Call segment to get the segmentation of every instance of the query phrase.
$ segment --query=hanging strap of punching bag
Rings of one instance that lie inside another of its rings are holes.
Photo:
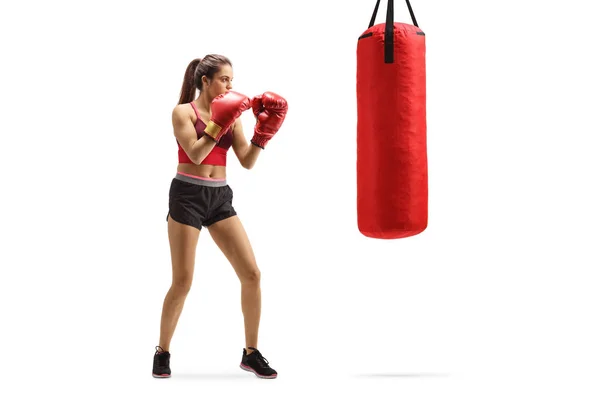
[[[393,52],[394,43],[393,39],[394,35],[394,11],[393,7],[394,3],[393,0],[387,0],[387,9],[385,30],[384,47],[384,63],[393,63]],[[374,25],[380,2],[380,0],[377,0],[375,8],[368,28],[370,28]],[[418,27],[416,19],[409,0],[406,1],[411,17],[414,26]]]

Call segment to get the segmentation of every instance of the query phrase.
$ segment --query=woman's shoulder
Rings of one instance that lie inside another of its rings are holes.
[[[185,103],[183,104],[179,104],[174,107],[172,111],[172,120],[174,124],[180,125],[192,123],[192,124],[196,124],[196,117],[193,110],[191,108],[189,103]]]
[[[193,110],[190,104],[191,103],[185,103],[181,104],[178,104],[174,107],[173,112],[174,113],[178,113],[189,114],[190,112],[193,113]]]
[[[182,103],[184,104],[179,104],[174,107],[172,111],[172,116],[175,118],[188,118],[192,120],[192,122],[196,122],[196,115],[190,104],[191,103]]]

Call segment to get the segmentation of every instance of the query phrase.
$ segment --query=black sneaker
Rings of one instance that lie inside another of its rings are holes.
[[[171,377],[170,362],[170,354],[168,351],[164,351],[160,346],[156,346],[156,352],[154,356],[153,366],[153,370],[152,375],[156,378],[167,378]]]
[[[252,372],[258,377],[261,378],[272,379],[277,377],[277,373],[275,370],[268,366],[268,362],[256,348],[248,347],[254,351],[248,355],[244,347],[243,352],[242,360],[240,366],[243,369],[247,371]]]

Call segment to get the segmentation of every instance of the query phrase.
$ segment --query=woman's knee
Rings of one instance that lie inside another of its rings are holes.
[[[260,271],[257,267],[246,269],[240,278],[242,284],[256,284],[260,283],[261,276],[261,272]]]
[[[192,277],[189,275],[183,275],[185,276],[175,277],[172,282],[171,290],[175,295],[182,296],[187,296],[191,288],[192,282]]]

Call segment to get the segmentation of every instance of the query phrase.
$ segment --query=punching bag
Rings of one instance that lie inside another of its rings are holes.
[[[377,1],[368,29],[359,37],[357,46],[357,219],[359,231],[366,237],[381,239],[396,239],[417,235],[426,229],[428,222],[428,176],[426,130],[426,93],[425,34],[418,26],[409,1],[406,1],[414,25],[394,22],[393,0],[388,0],[385,23],[374,25],[380,1]]]

